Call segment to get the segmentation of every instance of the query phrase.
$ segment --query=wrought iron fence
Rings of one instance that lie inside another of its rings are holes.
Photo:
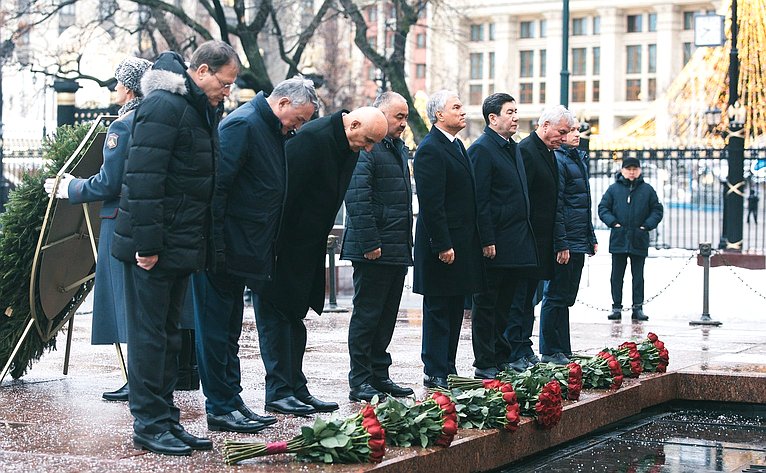
[[[607,228],[597,217],[596,208],[608,186],[614,181],[615,174],[619,172],[621,160],[625,157],[636,157],[642,160],[642,174],[645,180],[654,187],[665,209],[664,218],[657,230],[653,232],[653,245],[658,248],[674,248],[697,249],[699,242],[711,242],[715,247],[720,245],[723,217],[723,206],[725,183],[728,171],[727,155],[725,150],[705,149],[658,149],[654,150],[590,150],[591,191],[593,202],[594,225],[598,228]],[[743,224],[743,252],[765,252],[766,209],[758,203],[766,188],[766,149],[745,149],[745,188]]]

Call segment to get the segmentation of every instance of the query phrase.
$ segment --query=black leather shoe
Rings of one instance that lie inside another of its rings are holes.
[[[265,410],[269,412],[275,412],[283,414],[299,416],[304,416],[312,414],[318,411],[314,407],[303,402],[293,396],[289,396],[278,400],[265,403]]]
[[[493,379],[497,376],[498,372],[497,368],[493,367],[487,368],[475,368],[474,378],[479,379]]]
[[[613,308],[611,314],[607,315],[608,320],[621,320],[622,315],[621,312],[621,308]]]
[[[339,405],[334,402],[329,402],[320,400],[309,394],[310,395],[299,397],[301,396],[296,396],[298,400],[314,408],[318,412],[332,412],[339,409]]]
[[[448,389],[447,379],[441,377],[433,376],[426,375],[423,382],[425,387],[430,388],[437,388]]]
[[[207,414],[207,421],[208,429],[214,431],[223,431],[245,433],[256,433],[266,428],[267,425],[250,419],[238,411],[233,411],[229,413],[221,415],[217,415]]]
[[[186,456],[192,454],[192,448],[180,440],[170,431],[166,431],[161,433],[152,435],[135,433],[133,435],[134,448],[146,450],[159,454],[167,455]]]
[[[267,415],[260,415],[254,412],[247,406],[243,403],[237,407],[237,410],[246,417],[254,421],[259,422],[265,425],[271,425],[276,423],[277,421],[276,417]]]
[[[565,365],[569,363],[570,359],[566,357],[563,353],[557,353],[550,355],[542,355],[542,363],[551,363],[559,365]]]
[[[530,366],[530,362],[526,358],[522,357],[512,362],[506,363],[503,364],[503,370],[507,371],[511,371],[521,373],[527,370]]]
[[[202,437],[198,437],[188,432],[180,424],[172,426],[171,431],[175,437],[194,450],[210,450],[213,448],[213,444],[210,439]]]
[[[529,366],[533,366],[537,364],[541,363],[541,360],[536,354],[532,353],[532,354],[525,357],[529,365]]]
[[[129,386],[126,382],[122,387],[117,390],[109,392],[105,392],[102,394],[102,398],[109,401],[128,401],[129,395]]]
[[[383,379],[375,379],[370,382],[371,386],[381,392],[386,393],[394,397],[403,397],[410,396],[414,395],[414,391],[410,388],[403,387],[398,385],[389,378]]]
[[[349,397],[350,400],[359,402],[364,401],[371,402],[376,395],[381,402],[385,400],[386,394],[380,391],[373,387],[368,383],[362,383],[361,385],[354,387],[350,390]]]

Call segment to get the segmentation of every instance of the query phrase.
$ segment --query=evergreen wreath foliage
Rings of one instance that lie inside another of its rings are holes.
[[[46,178],[53,177],[75,151],[90,129],[90,123],[73,126],[64,125],[58,128],[54,136],[43,141],[43,155],[45,162],[41,169],[26,173],[17,188],[10,193],[5,213],[0,215],[0,224],[2,228],[0,236],[0,370],[4,367],[28,324],[31,314],[29,302],[30,280],[33,260],[49,199],[43,187]],[[56,336],[44,342],[37,330],[32,329],[12,362],[10,373],[14,379],[20,378],[44,352],[56,348]],[[78,295],[55,319],[62,319],[72,307],[72,303],[77,303],[87,294],[89,287],[78,291]]]

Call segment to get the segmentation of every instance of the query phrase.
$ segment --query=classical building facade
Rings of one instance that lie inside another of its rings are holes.
[[[628,120],[661,103],[662,94],[693,54],[694,14],[715,11],[714,3],[689,0],[635,0],[625,4],[604,0],[570,1],[568,69],[570,76],[568,108],[591,123],[594,132],[607,135]],[[430,58],[442,71],[430,70],[434,87],[458,88],[469,115],[468,136],[477,136],[482,129],[481,105],[483,98],[494,92],[506,91],[518,99],[520,115],[520,133],[532,130],[544,106],[560,103],[560,85],[562,66],[562,2],[545,0],[533,2],[517,0],[471,0],[459,3],[453,0],[454,6],[462,15],[433,15],[433,30],[458,31],[457,38],[431,42]],[[452,66],[449,73],[442,72],[448,64]]]

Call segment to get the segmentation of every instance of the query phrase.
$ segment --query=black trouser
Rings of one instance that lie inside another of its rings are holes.
[[[519,279],[514,270],[503,268],[487,268],[487,290],[473,295],[473,302],[471,318],[472,330],[472,343],[475,360],[474,367],[481,369],[498,367],[502,364],[510,361],[511,347],[503,335],[509,326],[511,306]]]
[[[387,350],[393,335],[407,271],[407,267],[400,265],[388,265],[354,261],[353,266],[353,281],[354,287],[353,310],[349,324],[348,341],[350,360],[349,385],[354,388],[373,379],[387,379],[389,375],[389,368],[392,362],[391,357]]]
[[[178,359],[181,347],[181,339],[179,321],[188,284],[189,273],[154,268],[149,271],[141,269],[134,263],[124,263],[125,297],[127,313],[128,345],[128,376],[130,388],[129,407],[134,419],[134,432],[151,435],[166,431],[179,422],[179,409],[173,404],[173,394],[178,374]]]
[[[457,374],[455,363],[457,350],[463,316],[465,296],[461,295],[453,296],[431,296],[425,295],[423,299],[423,332],[421,358],[424,364],[424,371],[426,375],[446,378],[447,374]]]
[[[286,311],[260,296],[254,294],[254,303],[256,323],[259,337],[259,346],[266,373],[265,384],[265,399],[267,403],[289,396],[305,397],[310,394],[306,385],[307,381],[302,369],[302,364],[307,341],[307,333],[303,320],[309,307],[301,314],[293,314]]]
[[[632,254],[620,253],[612,254],[611,290],[614,308],[622,308],[623,281],[628,259],[630,259],[631,272],[632,278],[632,303],[633,307],[642,306],[644,299],[644,265],[646,257]]]
[[[513,299],[511,306],[509,319],[504,333],[504,337],[509,346],[510,352],[508,361],[513,362],[523,357],[534,355],[531,338],[534,324],[534,306],[536,305],[534,301],[538,285],[540,281],[536,279],[521,279],[518,283],[514,292]]]
[[[192,275],[192,291],[194,296],[196,339],[198,359],[198,367],[203,389],[206,399],[205,403],[207,414],[222,415],[236,410],[242,402],[240,395],[242,391],[241,382],[240,361],[238,355],[244,308],[243,295],[245,284],[243,279],[225,274],[213,274],[205,271]]]
[[[544,355],[552,355],[558,353],[570,355],[572,351],[571,347],[569,321],[569,308],[575,303],[583,270],[585,253],[570,253],[570,258],[567,264],[555,264],[553,277],[545,287],[540,316],[540,353]]]

